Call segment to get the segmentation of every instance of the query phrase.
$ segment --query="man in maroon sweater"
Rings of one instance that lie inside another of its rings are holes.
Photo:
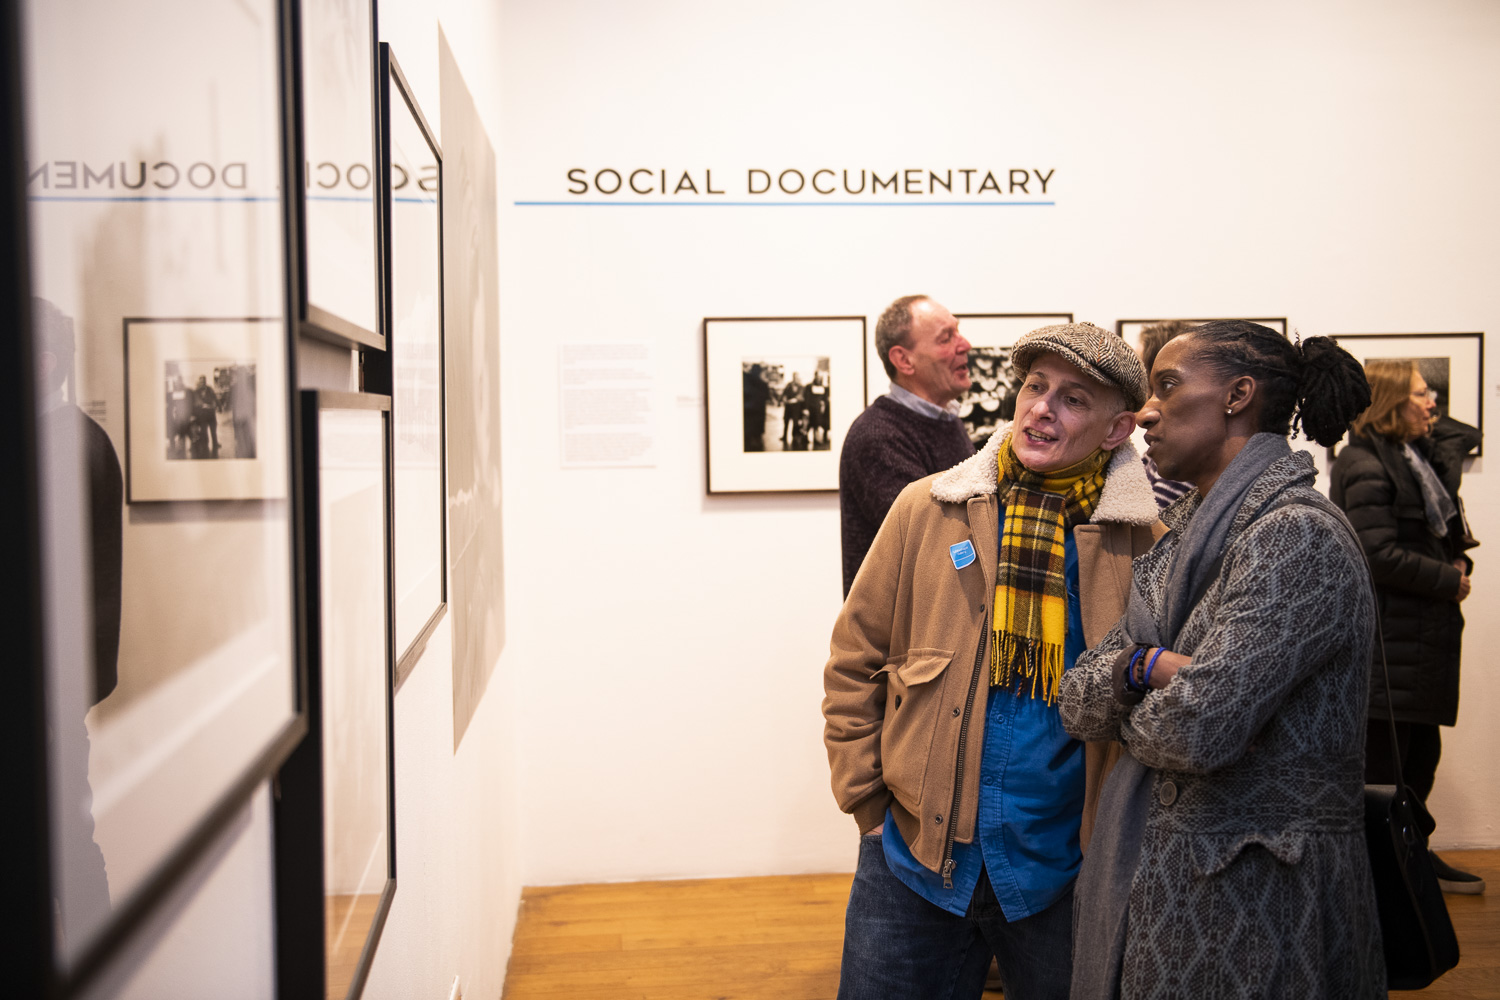
[[[843,443],[840,459],[840,489],[843,589],[846,596],[880,525],[900,491],[911,482],[953,466],[975,452],[957,412],[957,402],[970,387],[967,360],[970,345],[958,331],[958,322],[948,310],[924,294],[900,297],[885,310],[876,325],[876,347],[891,382],[889,394],[878,397],[852,424]]]

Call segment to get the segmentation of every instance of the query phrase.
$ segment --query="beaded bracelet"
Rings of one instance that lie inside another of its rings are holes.
[[[1135,677],[1136,668],[1149,647],[1143,646],[1138,646],[1128,663],[1125,672],[1125,686],[1130,691],[1143,694],[1148,690],[1136,682]]]
[[[1149,689],[1151,672],[1157,660],[1165,650],[1164,648],[1158,648],[1147,664],[1141,684],[1143,689]]]

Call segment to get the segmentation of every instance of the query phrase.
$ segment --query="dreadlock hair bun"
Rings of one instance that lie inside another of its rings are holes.
[[[1258,430],[1287,436],[1295,430],[1297,420],[1315,441],[1329,447],[1343,436],[1351,421],[1369,405],[1369,387],[1359,362],[1328,337],[1314,337],[1298,345],[1276,330],[1243,320],[1225,320],[1206,323],[1188,331],[1200,359],[1221,378],[1253,377],[1261,403]]]
[[[1363,368],[1355,358],[1330,338],[1321,336],[1308,339],[1301,344],[1302,372],[1298,388],[1297,407],[1302,429],[1320,445],[1331,446],[1341,439],[1353,420],[1370,405],[1371,393]]]

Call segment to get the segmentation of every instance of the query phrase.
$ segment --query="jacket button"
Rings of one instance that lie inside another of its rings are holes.
[[[942,824],[943,820],[943,815],[939,814],[934,817],[936,824]]]
[[[959,717],[961,714],[961,707],[954,707],[952,713],[953,717]]]
[[[1169,806],[1175,802],[1178,794],[1178,789],[1175,783],[1171,780],[1164,780],[1160,786],[1158,792],[1158,798],[1162,805]]]

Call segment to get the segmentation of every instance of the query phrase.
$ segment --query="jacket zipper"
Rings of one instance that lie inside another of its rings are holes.
[[[953,890],[952,873],[956,863],[953,857],[954,846],[959,817],[968,732],[989,633],[990,611],[986,611],[984,621],[959,735],[956,759],[955,779],[941,871],[945,890]]]

